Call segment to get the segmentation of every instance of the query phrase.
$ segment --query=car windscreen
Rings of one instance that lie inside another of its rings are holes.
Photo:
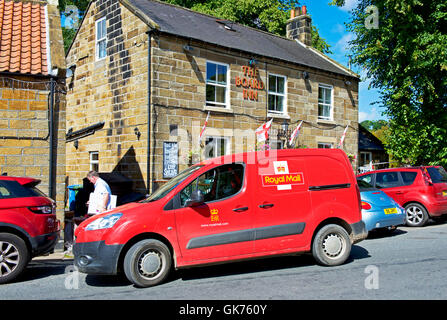
[[[369,191],[378,190],[378,189],[374,187],[370,184],[363,180],[359,179],[357,179],[357,183],[360,191]]]
[[[32,197],[45,196],[44,194],[34,187],[27,187],[22,185],[16,181],[8,180],[0,180],[0,199],[15,198],[28,197]]]
[[[164,197],[178,185],[191,175],[196,171],[200,169],[203,166],[195,165],[197,166],[192,166],[179,173],[179,174],[170,180],[164,185],[151,194],[149,197],[144,200],[140,201],[143,202],[149,202],[158,200]]]
[[[447,173],[444,169],[443,167],[428,167],[427,170],[433,183],[447,182]]]

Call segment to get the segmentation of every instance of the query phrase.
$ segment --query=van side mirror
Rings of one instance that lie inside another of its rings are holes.
[[[194,190],[191,194],[190,198],[185,202],[185,207],[191,207],[198,206],[204,203],[204,197],[203,193],[199,190]]]

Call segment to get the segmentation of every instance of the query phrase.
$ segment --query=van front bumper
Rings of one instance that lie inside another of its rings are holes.
[[[368,234],[364,221],[361,220],[358,222],[350,225],[352,231],[350,235],[351,241],[354,244],[359,242],[367,238]]]
[[[73,245],[74,263],[80,272],[90,274],[115,275],[118,271],[118,262],[121,251],[124,245],[108,245],[103,241],[95,241],[93,242],[76,243]]]

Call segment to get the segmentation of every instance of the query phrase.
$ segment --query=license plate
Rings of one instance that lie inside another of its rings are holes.
[[[385,210],[384,208],[384,213],[387,214],[397,214],[397,208],[386,208]]]

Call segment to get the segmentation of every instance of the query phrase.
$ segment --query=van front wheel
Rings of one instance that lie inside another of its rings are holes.
[[[153,239],[146,239],[148,240],[143,240],[133,245],[126,254],[123,267],[126,277],[134,284],[138,287],[147,287],[154,286],[164,281],[170,272],[172,263],[171,254],[169,249],[163,242]]]
[[[346,261],[350,254],[351,248],[351,243],[349,235],[343,227],[333,224],[329,224],[320,229],[315,236],[312,246],[312,252],[313,256],[318,263],[325,266],[334,266],[342,264]]]

